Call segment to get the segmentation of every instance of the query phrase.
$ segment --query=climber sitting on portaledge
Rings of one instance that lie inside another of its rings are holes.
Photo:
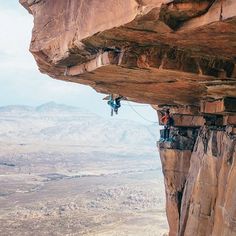
[[[165,115],[161,117],[161,123],[164,124],[164,135],[163,139],[160,140],[164,141],[171,141],[170,136],[170,128],[174,125],[174,121],[173,117],[171,117],[169,109],[168,108],[165,112]]]

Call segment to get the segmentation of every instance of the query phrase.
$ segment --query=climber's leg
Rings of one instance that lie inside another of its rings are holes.
[[[164,140],[169,140],[170,132],[170,127],[166,126],[164,126]]]
[[[163,136],[164,140],[166,140],[167,136],[167,129],[165,125],[164,130],[164,138]]]
[[[166,137],[167,135],[166,140],[169,141],[170,140],[170,136],[169,138],[170,134],[170,128],[168,127],[167,126]]]

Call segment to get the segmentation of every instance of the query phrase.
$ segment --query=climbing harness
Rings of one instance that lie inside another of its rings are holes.
[[[155,124],[159,124],[159,123],[148,119],[143,116],[138,112],[134,109],[134,108],[129,102],[128,100],[127,102],[128,106],[139,116],[144,120],[151,123]],[[147,105],[135,105],[138,106],[149,106]]]

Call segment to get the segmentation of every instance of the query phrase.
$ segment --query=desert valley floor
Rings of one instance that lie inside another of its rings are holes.
[[[160,163],[154,141],[152,146],[142,145],[135,146],[130,144],[118,146],[108,145],[105,141],[103,147],[94,141],[94,146],[80,145],[72,142],[66,144],[60,139],[70,139],[69,134],[65,137],[62,129],[58,129],[58,133],[48,138],[52,131],[52,127],[59,124],[63,127],[67,121],[65,117],[58,122],[55,118],[55,111],[50,115],[41,114],[37,121],[34,117],[34,125],[39,124],[41,120],[45,127],[40,126],[39,130],[45,134],[41,140],[35,141],[32,137],[38,132],[36,128],[28,127],[27,136],[22,130],[18,120],[22,121],[22,113],[25,119],[32,120],[32,116],[22,111],[20,116],[4,111],[0,120],[0,143],[1,147],[0,158],[0,236],[45,235],[127,236],[156,236],[165,234],[168,230],[165,212],[165,200],[164,186]],[[145,135],[146,129],[139,128],[140,136],[147,138],[149,134]],[[24,136],[21,140],[18,136],[19,133]],[[136,141],[139,142],[139,138],[136,134]],[[64,136],[59,138],[59,133]],[[124,133],[120,136],[124,138]],[[46,142],[47,138],[51,141]]]
[[[7,152],[10,157],[6,157],[3,152],[0,157],[0,168],[1,172],[0,179],[1,184],[0,197],[0,235],[96,235],[100,236],[123,235],[141,235],[163,235],[167,230],[164,206],[164,192],[161,171],[154,157],[127,157],[122,155],[112,156],[110,154],[95,152],[89,154],[81,153],[63,153],[59,151],[41,152],[24,152],[28,148],[19,146],[16,152]]]

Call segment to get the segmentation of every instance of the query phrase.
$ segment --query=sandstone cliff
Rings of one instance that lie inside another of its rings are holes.
[[[236,128],[236,1],[232,0],[128,0],[86,0],[20,0],[21,4],[34,16],[34,26],[30,50],[34,56],[41,72],[57,79],[90,85],[99,92],[120,94],[134,101],[151,104],[157,111],[159,118],[164,109],[169,108],[175,120],[175,126],[172,130],[173,142],[158,143],[162,162],[165,179],[167,206],[167,215],[170,227],[170,235],[207,235],[236,235]]]

